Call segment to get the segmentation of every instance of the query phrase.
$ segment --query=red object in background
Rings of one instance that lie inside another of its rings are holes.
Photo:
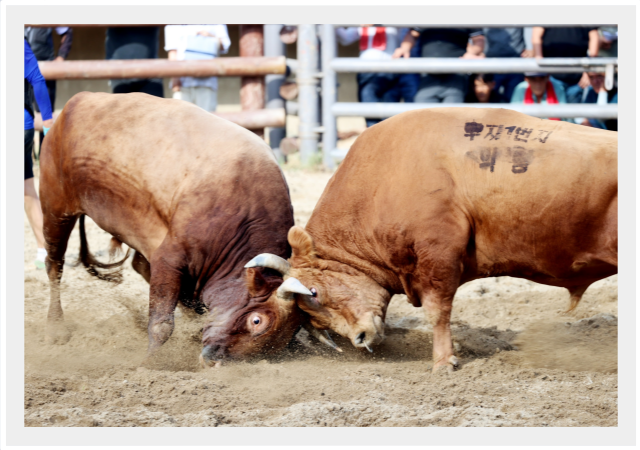
[[[558,104],[557,98],[552,82],[548,80],[546,89],[547,97],[547,104]],[[533,104],[534,102],[532,94],[531,86],[528,86],[525,92],[525,96],[524,101],[525,104]],[[547,120],[553,120],[560,121],[560,118],[550,118]]]
[[[371,48],[384,51],[386,48],[386,44],[387,40],[385,27],[375,27],[375,33],[373,37]],[[362,34],[360,40],[360,50],[363,51],[369,48],[369,27],[362,27]]]

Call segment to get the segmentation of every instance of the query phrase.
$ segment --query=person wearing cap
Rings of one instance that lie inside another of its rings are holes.
[[[525,80],[517,85],[511,99],[511,103],[519,104],[563,104],[567,103],[565,90],[560,83],[550,78],[548,74],[543,72],[525,72],[524,76]],[[558,118],[550,118],[550,120],[565,120]]]
[[[43,216],[39,199],[35,186],[34,180],[32,155],[34,136],[34,113],[31,100],[32,96],[32,90],[36,101],[40,108],[43,121],[43,132],[45,136],[53,124],[52,109],[45,81],[39,69],[38,63],[26,38],[24,38],[24,86],[25,90],[24,109],[24,153],[25,157],[24,194],[24,205],[27,216],[37,242],[37,251],[35,263],[37,269],[45,268],[45,260],[46,254],[43,232]]]

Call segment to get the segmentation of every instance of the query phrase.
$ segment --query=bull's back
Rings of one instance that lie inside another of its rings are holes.
[[[614,252],[614,243],[611,231],[617,226],[617,133],[555,121],[538,119],[507,110],[464,108],[439,108],[432,110],[421,110],[398,115],[370,128],[359,137],[325,191],[309,224],[312,230],[326,234],[322,229],[344,222],[343,227],[350,227],[341,216],[348,210],[354,211],[348,220],[360,224],[369,241],[377,238],[386,229],[414,240],[424,238],[449,213],[469,224],[479,272],[489,275],[518,267],[524,271],[562,272],[562,267],[548,267],[553,256],[563,267],[579,254],[593,253],[604,245]]]
[[[83,93],[77,95],[68,102],[56,123],[42,155],[42,191],[46,197],[57,194],[66,201],[66,207],[75,213],[86,213],[104,229],[148,255],[164,238],[178,210],[188,208],[196,218],[204,210],[215,209],[216,205],[233,197],[233,186],[243,186],[244,195],[252,195],[245,191],[255,184],[255,178],[249,183],[252,174],[261,173],[268,183],[274,184],[286,201],[288,197],[286,186],[268,146],[252,133],[185,102],[157,98],[143,94],[118,95]]]

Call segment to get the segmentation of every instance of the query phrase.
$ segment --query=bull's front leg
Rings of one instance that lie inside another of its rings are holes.
[[[453,298],[454,294],[441,292],[434,290],[430,290],[423,296],[422,305],[428,319],[432,325],[433,329],[433,372],[444,366],[448,371],[452,371],[458,367],[458,362],[453,353],[453,345],[450,325],[450,321]]]
[[[425,257],[419,263],[417,273],[418,277],[412,284],[413,293],[412,297],[419,298],[426,315],[433,328],[433,372],[437,371],[440,367],[444,367],[451,372],[458,367],[458,362],[453,352],[453,346],[450,323],[453,299],[460,283],[463,268],[460,257],[462,250],[452,250],[448,248],[435,248],[431,246],[423,253]],[[434,254],[441,256],[436,259],[429,258]]]
[[[180,262],[182,258],[174,254],[169,254],[158,249],[151,260],[150,293],[148,333],[149,341],[147,355],[143,364],[150,362],[155,354],[171,335],[174,329],[174,313],[180,297],[184,292],[184,276]]]

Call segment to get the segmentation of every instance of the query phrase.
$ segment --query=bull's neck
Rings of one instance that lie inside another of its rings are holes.
[[[395,274],[387,268],[380,257],[373,252],[372,248],[366,245],[359,245],[354,241],[350,241],[345,243],[335,239],[329,234],[314,232],[308,229],[307,230],[313,237],[317,256],[324,260],[331,261],[347,265],[359,271],[368,276],[381,286],[392,294],[403,292],[401,283]]]

